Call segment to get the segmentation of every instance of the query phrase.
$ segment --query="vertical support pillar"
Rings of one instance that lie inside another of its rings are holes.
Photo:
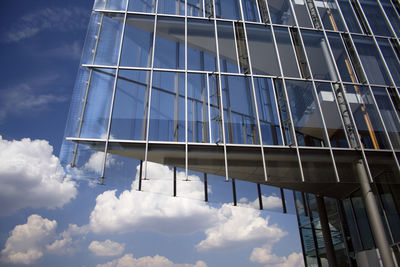
[[[387,239],[385,231],[384,226],[381,219],[375,197],[371,188],[369,180],[365,168],[364,163],[361,159],[356,162],[356,168],[361,188],[361,191],[364,201],[368,218],[371,228],[372,233],[377,246],[384,266],[387,267],[395,267],[394,261],[392,256],[392,252]]]
[[[325,206],[325,204],[324,200],[322,196],[316,196],[317,207],[323,236],[326,253],[329,265],[329,267],[336,267],[337,265],[333,243],[329,225],[329,222]]]

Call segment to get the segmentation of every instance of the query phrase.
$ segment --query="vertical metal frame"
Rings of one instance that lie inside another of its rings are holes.
[[[386,20],[390,29],[392,32],[393,36],[397,37],[395,38],[399,38],[399,37],[396,33],[396,32],[393,27],[391,21],[390,21],[388,16],[387,15],[385,10],[382,5],[380,1],[377,1],[384,16],[384,17]],[[391,5],[391,0],[390,3]]]
[[[187,49],[188,51],[187,42],[188,39],[187,34],[188,25],[187,6],[187,0],[185,0],[185,51],[185,83],[184,88],[185,96],[185,178],[187,182],[188,180],[188,107],[187,91],[188,84],[187,86],[188,75],[188,71],[187,73],[188,68],[187,66],[188,56]],[[194,127],[192,131],[195,131]]]
[[[235,47],[236,57],[237,63],[236,61],[238,72],[239,73],[241,73],[239,59],[238,50],[237,39],[235,27],[234,21],[232,21],[232,28],[234,36]]]

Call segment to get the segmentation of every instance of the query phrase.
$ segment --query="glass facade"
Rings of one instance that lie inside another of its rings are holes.
[[[328,214],[335,232],[334,245],[336,253],[347,257],[339,266],[354,266],[354,261],[344,240],[346,234],[335,219],[342,206],[350,206],[356,211],[359,204],[354,197],[351,204],[330,199],[346,199],[359,187],[353,162],[361,159],[366,163],[367,173],[382,200],[381,210],[387,211],[385,222],[393,232],[392,244],[397,242],[399,201],[395,185],[400,184],[400,101],[399,97],[400,83],[400,4],[393,0],[104,0],[96,0],[94,6],[75,87],[61,155],[62,161],[76,177],[112,184],[120,177],[130,179],[140,170],[138,190],[151,190],[147,178],[174,185],[163,193],[210,201],[232,202],[236,205],[242,196],[250,201],[258,200],[261,209],[264,186],[269,185],[308,193],[296,193],[296,205],[310,205],[313,195],[324,195],[333,211]],[[303,207],[297,206],[306,264],[324,266],[326,261],[318,221],[318,212],[301,215]],[[182,180],[205,184],[204,195],[190,195]],[[169,175],[153,178],[154,164],[161,164]],[[219,200],[217,190],[234,192],[232,198]],[[363,249],[374,247],[374,243],[366,240]],[[84,162],[97,159],[98,165],[88,165]],[[209,196],[207,185],[212,186],[214,194]],[[111,162],[123,162],[118,168]]]

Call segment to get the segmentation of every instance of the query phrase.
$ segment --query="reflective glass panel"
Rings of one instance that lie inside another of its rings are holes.
[[[381,5],[382,5],[385,12],[394,30],[398,37],[400,34],[400,19],[398,14],[392,4],[390,0],[380,0]]]
[[[121,66],[150,67],[151,63],[151,57],[153,42],[154,18],[153,16],[128,15],[126,22],[125,31],[122,48],[120,63]]]
[[[271,79],[261,78],[254,78],[254,82],[256,94],[259,115],[261,131],[263,144],[268,145],[281,145],[283,144],[279,122],[277,108],[273,86]]]
[[[400,149],[400,124],[398,115],[393,106],[390,98],[387,92],[386,88],[376,87],[371,87],[380,112],[390,139],[395,150],[396,149]]]
[[[102,23],[99,40],[97,45],[95,57],[94,64],[103,65],[116,65],[117,63],[118,56],[121,38],[121,35],[123,23],[123,15],[114,13],[104,13]]]
[[[121,156],[117,154],[112,154],[118,151],[119,153],[119,149],[115,150],[110,148],[110,145],[107,153],[105,170],[104,175],[104,185],[109,188],[123,190],[130,190],[133,183],[138,177],[140,165],[140,160],[125,156]]]
[[[345,48],[340,35],[335,33],[328,32],[327,35],[332,52],[335,59],[336,64],[340,74],[342,81],[351,82],[357,82],[357,79],[353,69],[352,65]]]
[[[351,5],[348,0],[337,0],[339,5],[342,12],[348,28],[350,32],[361,33],[362,33],[362,31],[355,14],[353,9]]]
[[[277,78],[274,82],[276,93],[276,97],[278,104],[282,130],[285,143],[285,145],[291,145],[295,144],[295,140],[293,140],[292,131],[292,124],[290,118],[289,109],[287,105],[287,102],[285,94],[284,87],[282,80],[278,79]]]
[[[113,89],[115,70],[111,69],[93,69],[90,84],[86,106],[84,112],[81,135],[79,137],[88,138],[106,138],[110,112],[111,101]]]
[[[210,106],[208,100],[208,84],[207,75],[203,74],[198,74],[188,73],[187,78],[188,79],[187,84],[188,87],[187,90],[188,95],[187,100],[188,101],[187,108],[188,116],[187,114],[188,122],[188,142],[199,142],[208,143],[209,141],[210,130],[209,125],[209,116]]]
[[[383,127],[380,120],[379,116],[368,87],[364,86],[349,85],[345,85],[345,92],[347,101],[349,104],[353,114],[360,138],[362,143],[365,148],[383,149],[387,149],[389,148],[384,131]]]
[[[235,35],[232,22],[217,21],[218,41],[220,49],[219,50],[220,64],[221,72],[226,72],[237,73],[238,69],[237,54],[235,40]]]
[[[110,139],[144,140],[146,137],[146,127],[147,119],[146,117],[148,105],[147,105],[149,90],[150,71],[119,70],[115,97],[112,118]]]
[[[210,141],[213,143],[223,143],[222,134],[222,119],[220,107],[220,93],[218,83],[218,75],[208,75],[209,87],[209,94],[210,112],[209,110],[210,116],[210,122],[211,130]]]
[[[161,14],[184,15],[185,15],[185,1],[183,0],[158,0],[158,13]]]
[[[151,106],[149,132],[149,140],[166,141],[175,141],[184,142],[185,140],[185,77],[184,73],[162,72],[154,72],[153,77],[151,97]]]
[[[366,17],[372,30],[375,35],[387,36],[391,36],[393,35],[391,31],[387,21],[377,1],[378,0],[360,0],[360,3],[362,7]]]
[[[259,17],[257,4],[256,0],[242,0],[242,5],[244,16],[244,20],[249,21],[259,22]]]
[[[288,28],[278,27],[274,27],[275,36],[279,53],[280,60],[282,67],[284,76],[295,77],[300,77],[300,73],[299,71],[297,62],[293,47],[291,38],[289,33]]]
[[[163,17],[159,16],[157,19],[157,25],[155,45],[154,64],[154,68],[185,69],[185,26],[184,19],[182,18]]]
[[[126,4],[127,0],[106,0],[106,4],[105,7],[106,9],[117,10],[122,10],[122,11],[126,10]]]
[[[298,26],[302,27],[306,27],[313,28],[312,22],[311,22],[306,4],[305,0],[290,0],[295,11],[295,15],[296,15]]]
[[[353,36],[353,39],[360,58],[366,74],[370,83],[373,84],[378,84],[387,85],[391,84],[388,74],[377,49],[372,38],[367,37]]]
[[[239,76],[230,76],[222,75],[221,78],[223,94],[225,129],[226,141],[227,143],[246,144],[259,144],[259,139],[256,114],[255,110],[250,78]]]
[[[203,1],[201,0],[187,0],[187,16],[190,16],[203,17]]]
[[[210,21],[204,20],[192,19],[188,19],[187,30],[187,45],[188,69],[193,70],[198,70],[217,71],[216,41],[215,40],[214,23]]]
[[[270,26],[266,26],[252,25],[249,24],[246,26],[247,30],[247,34],[249,49],[251,59],[253,74],[259,74],[274,75],[279,76],[280,74],[277,58],[277,56],[273,42]]]
[[[382,53],[386,63],[390,71],[392,77],[397,86],[400,86],[400,66],[397,55],[396,54],[392,48],[391,44],[390,44],[388,39],[384,39],[376,38],[377,42]]]
[[[259,209],[259,205],[257,188],[257,184],[252,182],[237,180],[235,180],[236,193],[237,197],[237,204],[239,207],[252,208]]]
[[[149,13],[155,13],[155,6],[156,0],[130,0],[129,3],[128,7],[128,11],[144,12]]]
[[[336,1],[332,0],[325,0],[323,1],[314,1],[315,5],[316,5],[319,12],[320,17],[323,23],[325,29],[337,31],[344,31],[345,29],[338,7],[336,4]]]
[[[272,23],[277,24],[281,24],[288,25],[292,26],[295,25],[295,22],[289,0],[267,0],[270,13]]]
[[[216,16],[218,18],[231,19],[236,20],[241,20],[239,0],[215,0],[215,4]]]
[[[328,134],[330,141],[331,147],[348,147],[348,145],[345,133],[340,114],[338,109],[336,100],[330,83],[315,83],[319,100]],[[337,84],[333,86],[338,86]]]
[[[327,43],[324,36],[322,32],[306,30],[301,31],[306,51],[308,57],[314,79],[336,80],[337,75],[334,68],[334,63],[330,55]]]
[[[294,125],[297,141],[299,146],[325,146],[322,121],[316,98],[314,92],[313,86],[311,82],[297,81],[292,81],[286,80],[286,86]]]

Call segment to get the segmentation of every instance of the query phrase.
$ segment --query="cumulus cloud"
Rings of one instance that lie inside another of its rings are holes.
[[[89,231],[88,226],[86,225],[79,227],[78,225],[74,224],[70,224],[67,230],[63,231],[57,238],[57,239],[47,245],[46,246],[47,251],[58,254],[70,254],[75,252],[78,247],[78,244],[80,240],[80,237],[84,237]]]
[[[280,257],[272,253],[272,244],[266,244],[258,248],[254,248],[249,259],[253,262],[259,263],[266,267],[303,267],[304,265],[303,255],[300,253],[292,253],[287,257]]]
[[[18,225],[14,228],[6,242],[5,247],[1,252],[2,259],[3,261],[15,264],[30,264],[42,257],[45,247],[55,236],[55,231],[58,223],[54,220],[49,220],[38,215],[32,215],[27,219],[27,223],[22,225]]]
[[[128,267],[132,266],[139,267],[150,267],[148,266],[155,267],[207,267],[206,263],[202,261],[198,261],[194,264],[178,264],[174,263],[167,258],[162,256],[156,255],[153,257],[148,256],[139,258],[134,258],[132,254],[127,254],[122,257],[118,259],[102,264],[97,265],[97,267]]]
[[[0,188],[0,202],[2,205],[0,215],[9,215],[19,209],[26,207],[38,208],[36,207],[56,208],[61,207],[75,197],[77,193],[76,184],[66,176],[60,163],[58,158],[52,154],[53,149],[46,140],[33,140],[26,138],[19,141],[15,140],[11,141],[5,140],[0,136],[0,176],[0,181],[2,185]]]
[[[97,241],[92,241],[89,246],[89,250],[97,256],[106,257],[113,257],[121,255],[125,249],[125,245],[117,242],[112,241],[108,239],[103,242]]]
[[[102,169],[105,153],[103,152],[98,151],[90,155],[88,161],[84,164],[83,168],[89,171],[97,173],[100,173]],[[116,164],[117,164],[117,162],[113,155],[109,154],[107,156],[106,163],[106,167],[110,167]]]

